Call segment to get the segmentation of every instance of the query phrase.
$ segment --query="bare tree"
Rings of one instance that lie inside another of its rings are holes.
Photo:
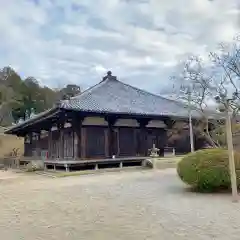
[[[220,97],[224,98],[232,98],[231,105],[230,105],[233,115],[233,119],[238,115],[240,103],[240,93],[239,95],[240,87],[240,36],[237,36],[231,44],[225,44],[221,43],[219,46],[218,52],[210,52],[210,58],[214,64],[219,76],[217,83],[218,87],[217,89]]]
[[[224,110],[224,106],[220,107],[218,114],[216,110],[219,106],[215,105],[215,96],[217,95],[223,97],[232,96],[231,109],[233,113],[233,120],[238,115],[240,103],[240,96],[239,92],[240,86],[240,44],[239,37],[236,37],[232,43],[228,44],[220,44],[219,49],[215,52],[211,52],[208,59],[204,61],[199,57],[197,56],[190,57],[184,64],[182,72],[178,76],[173,78],[179,92],[179,98],[188,103],[190,109],[197,109],[201,114],[201,118],[194,121],[194,131],[204,136],[212,146],[219,147],[224,141],[219,137],[223,128],[219,127],[219,131],[210,131],[212,125],[219,126],[223,124],[222,118],[220,112]]]
[[[214,80],[214,76],[213,72],[205,66],[203,61],[200,57],[196,56],[191,56],[185,63],[183,69],[179,76],[175,78],[178,82],[179,93],[178,96],[182,101],[188,104],[190,111],[197,110],[200,116],[199,119],[194,119],[193,129],[196,134],[205,138],[209,144],[215,147],[219,146],[218,142],[215,141],[211,135],[210,131],[210,126],[214,124],[219,119],[213,116],[215,111],[210,108],[212,102],[217,89]]]

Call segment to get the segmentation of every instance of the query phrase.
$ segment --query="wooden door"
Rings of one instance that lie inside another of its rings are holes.
[[[92,127],[86,127],[86,157],[89,158],[105,158],[105,128],[103,127],[94,127],[90,126]]]
[[[119,156],[136,156],[136,137],[135,130],[134,128],[130,128],[120,127],[119,130],[119,135],[118,133],[119,141]]]

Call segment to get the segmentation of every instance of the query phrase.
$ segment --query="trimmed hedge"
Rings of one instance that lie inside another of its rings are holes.
[[[181,180],[192,187],[197,189],[200,191],[206,191],[210,192],[217,191],[225,189],[230,189],[231,186],[229,170],[229,163],[228,154],[227,150],[223,149],[203,149],[187,155],[178,163],[177,170],[179,176]],[[240,153],[235,153],[235,161],[238,187],[240,187]]]

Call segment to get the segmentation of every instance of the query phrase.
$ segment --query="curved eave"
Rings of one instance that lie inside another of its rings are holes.
[[[26,128],[55,116],[60,112],[63,110],[66,111],[82,112],[82,113],[106,115],[118,115],[127,117],[132,116],[132,117],[149,118],[155,119],[162,118],[171,118],[175,120],[187,120],[189,116],[180,114],[178,115],[165,113],[153,114],[136,113],[132,112],[114,112],[105,110],[99,111],[95,111],[87,109],[71,108],[64,106],[58,106],[60,107],[55,107],[39,114],[32,118],[25,121],[24,122],[11,127],[4,132],[6,134],[17,134],[22,131]],[[222,118],[222,115],[217,113],[212,113],[214,114],[209,114],[209,119],[217,119]],[[201,114],[199,112],[197,117],[194,113],[191,118],[196,120],[201,118]],[[196,114],[199,111],[195,110]]]
[[[32,118],[25,121],[21,123],[11,127],[7,129],[4,133],[7,134],[15,134],[21,130],[37,123],[43,121],[56,115],[60,110],[59,108],[55,107],[51,109],[50,109],[39,114]]]
[[[134,112],[124,112],[116,111],[116,112],[105,110],[93,110],[81,108],[77,108],[71,107],[72,108],[67,107],[63,107],[64,110],[67,111],[81,112],[86,114],[90,114],[109,115],[116,115],[128,117],[131,116],[131,117],[150,118],[156,119],[161,118],[172,118],[178,120],[185,120],[189,119],[189,115],[180,114],[176,115],[178,114],[164,113],[166,112],[155,114],[140,113]],[[204,116],[203,115],[200,110],[199,112],[197,109],[192,110],[195,111],[195,114],[192,114],[192,119],[198,120],[202,118]],[[214,111],[212,114],[208,114],[208,118],[213,120],[214,119],[220,119],[224,117],[224,116],[218,113],[214,113]]]
[[[107,116],[112,117],[123,118],[127,119],[128,118],[144,119],[161,120],[170,118],[173,120],[187,120],[188,118],[188,116],[180,116],[163,114],[155,115],[146,114],[138,113],[121,112],[103,111],[95,111],[83,109],[68,109],[64,108],[65,111],[68,112],[77,112],[82,114],[82,116],[96,116],[103,117]]]

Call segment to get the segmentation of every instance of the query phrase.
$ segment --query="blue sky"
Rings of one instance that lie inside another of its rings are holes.
[[[206,57],[209,51],[214,50],[219,42],[226,41],[231,41],[238,31],[237,26],[237,0],[106,0],[0,0],[1,4],[0,13],[0,67],[11,65],[23,76],[34,76],[43,84],[53,87],[61,87],[67,83],[75,83],[85,88],[98,82],[108,70],[112,70],[113,74],[123,81],[153,92],[162,92],[168,84],[169,77],[178,71],[180,62],[192,54],[200,55]]]

